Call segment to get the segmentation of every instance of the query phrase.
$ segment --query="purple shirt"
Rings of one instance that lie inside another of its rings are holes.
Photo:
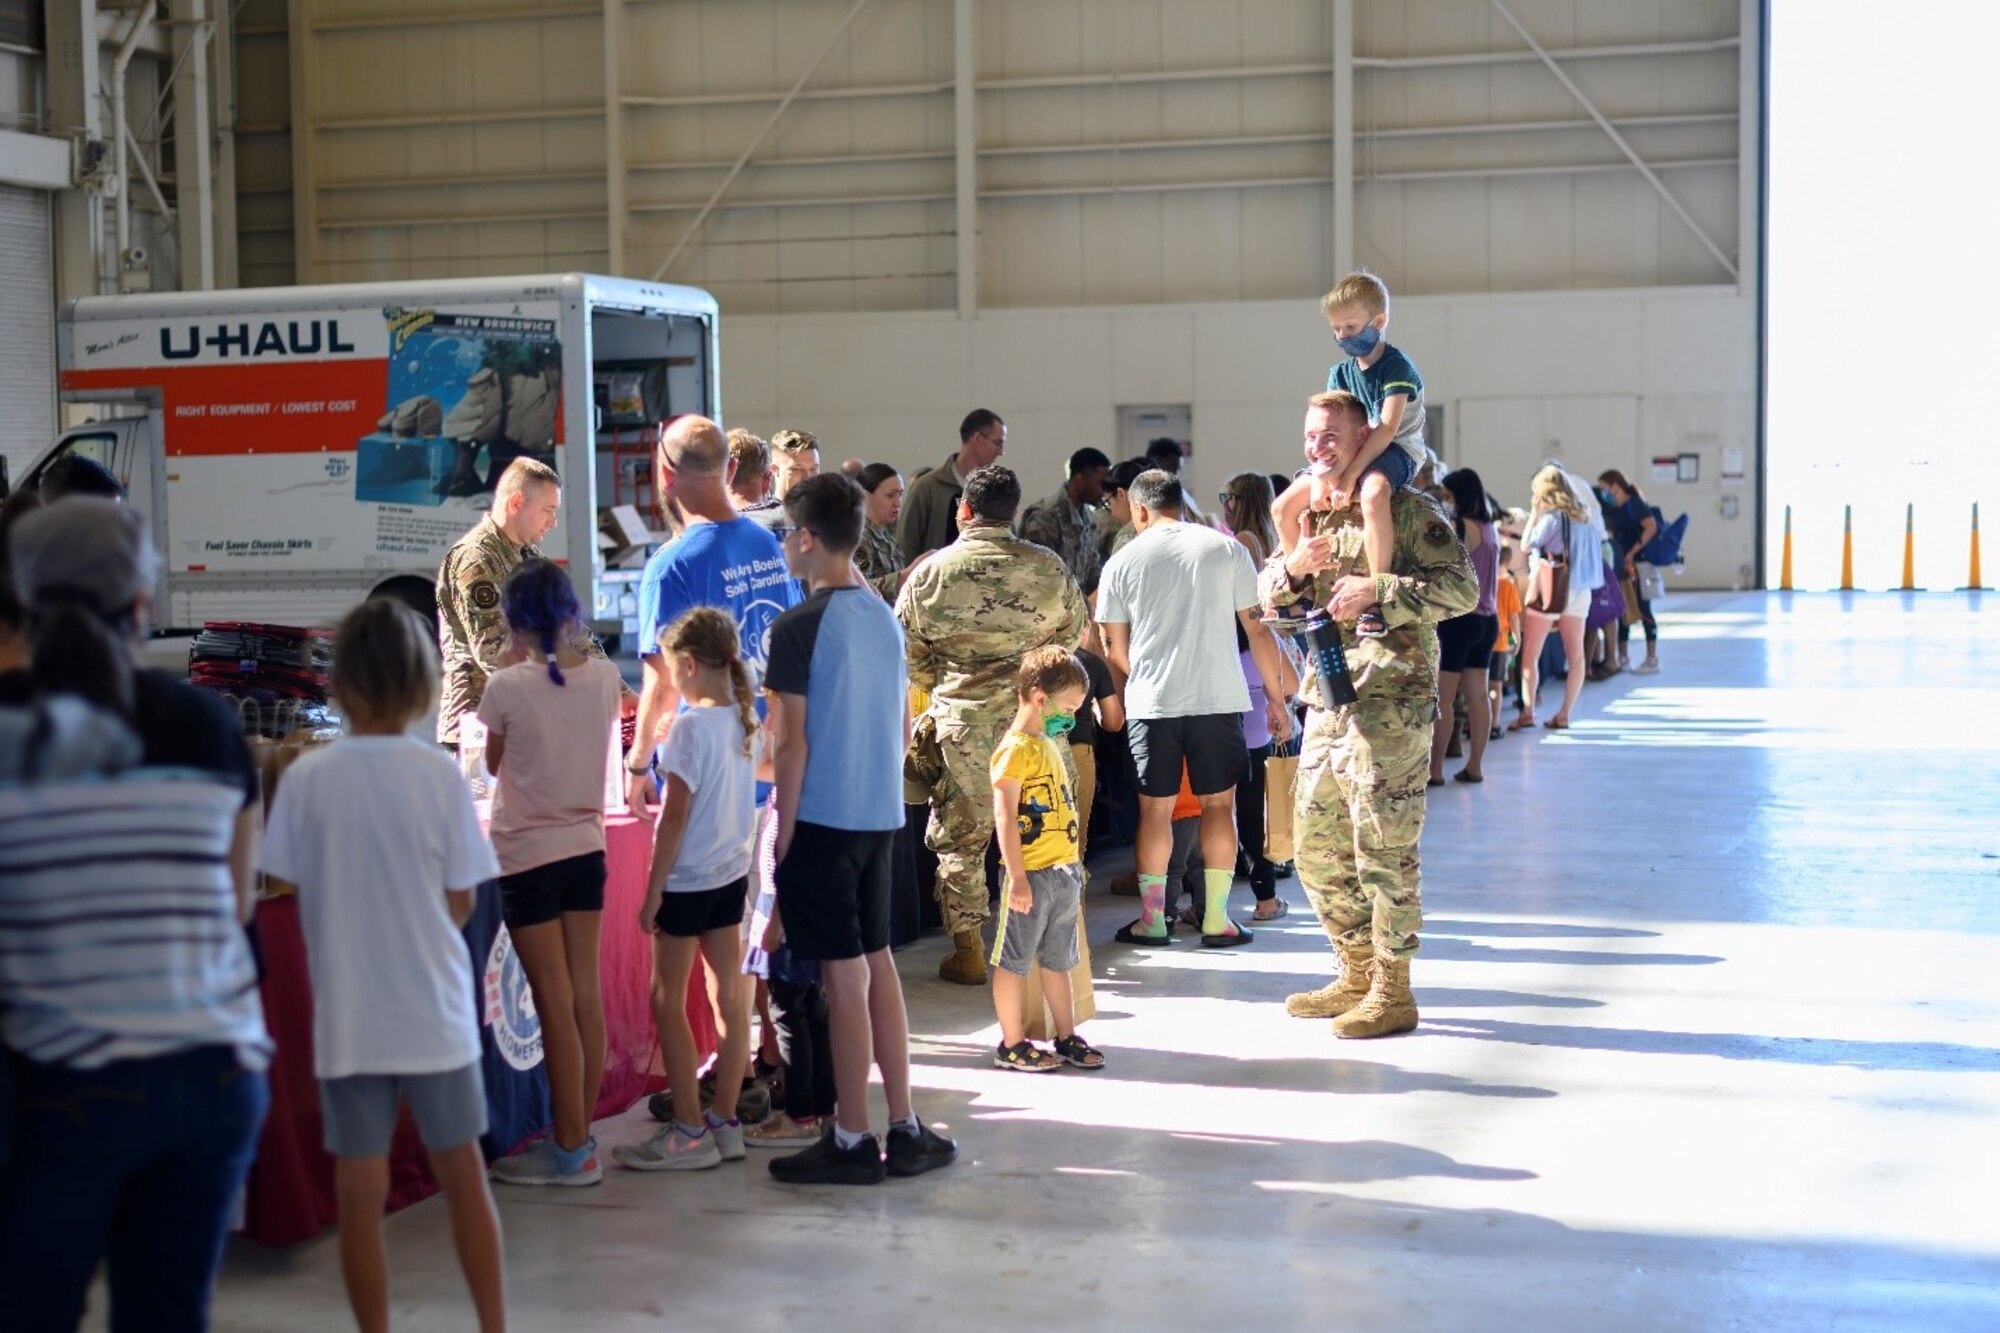
[[[1488,521],[1472,524],[1482,538],[1479,547],[1470,553],[1470,561],[1476,576],[1479,593],[1479,598],[1472,614],[1487,616],[1497,615],[1497,589],[1499,546],[1496,526]]]

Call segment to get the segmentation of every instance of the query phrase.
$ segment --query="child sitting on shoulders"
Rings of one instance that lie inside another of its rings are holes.
[[[1423,383],[1413,363],[1384,337],[1389,318],[1389,291],[1376,275],[1360,271],[1348,275],[1322,299],[1322,310],[1348,360],[1335,364],[1329,372],[1325,390],[1348,392],[1360,400],[1370,426],[1363,440],[1334,456],[1331,441],[1307,441],[1308,474],[1294,482],[1272,507],[1282,549],[1288,554],[1303,534],[1308,509],[1345,506],[1358,494],[1363,514],[1365,548],[1371,571],[1378,576],[1391,572],[1395,535],[1389,500],[1396,489],[1410,485],[1425,457]],[[1388,629],[1378,607],[1370,607],[1358,618],[1357,633],[1364,637],[1381,637]]]

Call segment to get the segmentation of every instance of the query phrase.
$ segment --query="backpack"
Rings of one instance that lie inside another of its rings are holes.
[[[1638,559],[1657,567],[1670,567],[1682,563],[1682,545],[1688,524],[1688,515],[1682,514],[1670,523],[1666,521],[1658,506],[1649,506],[1650,513],[1656,525],[1655,536],[1638,551]]]

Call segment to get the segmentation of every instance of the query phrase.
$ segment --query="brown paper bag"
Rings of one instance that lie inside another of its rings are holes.
[[[1069,974],[1074,1020],[1079,1025],[1096,1015],[1090,950],[1083,915],[1080,909],[1077,926],[1079,957],[1077,965]],[[1036,964],[1025,978],[1022,996],[1022,1019],[1028,1039],[1047,1041],[1053,1038],[1053,1022],[1042,991],[1041,968]],[[1004,899],[1000,909],[1005,910]]]
[[[1298,764],[1296,750],[1289,754],[1274,754],[1265,760],[1265,859],[1274,863],[1289,862],[1295,859],[1294,808],[1293,788]]]

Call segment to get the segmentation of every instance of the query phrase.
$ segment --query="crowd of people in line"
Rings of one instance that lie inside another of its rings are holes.
[[[604,1177],[591,1121],[607,1057],[600,954],[611,738],[629,725],[624,797],[654,825],[639,925],[653,940],[653,1007],[667,1089],[648,1104],[658,1128],[607,1155],[633,1171],[712,1170],[764,1147],[782,1183],[867,1185],[950,1166],[958,1150],[913,1104],[905,996],[891,945],[891,900],[918,804],[948,948],[939,977],[992,988],[1001,1070],[1102,1070],[1071,1004],[1091,840],[1131,841],[1136,915],[1115,934],[1129,948],[1241,948],[1288,909],[1276,883],[1295,873],[1340,961],[1329,983],[1285,1001],[1343,1038],[1391,1037],[1418,1024],[1408,973],[1421,925],[1418,845],[1430,786],[1482,781],[1488,743],[1535,724],[1550,671],[1564,687],[1543,727],[1570,727],[1585,679],[1626,668],[1633,622],[1658,668],[1642,552],[1657,521],[1626,477],[1607,471],[1594,487],[1554,463],[1533,475],[1526,510],[1503,510],[1473,470],[1441,471],[1422,438],[1422,379],[1387,338],[1388,290],[1357,273],[1323,302],[1345,358],[1306,404],[1299,473],[1232,475],[1206,514],[1184,483],[1185,447],[1165,440],[1126,462],[1079,448],[1054,491],[1031,502],[1003,458],[1008,425],[987,409],[964,417],[954,452],[912,473],[855,458],[822,473],[817,439],[801,429],[760,437],[687,416],[662,428],[655,465],[673,536],[645,565],[634,690],[593,637],[568,575],[536,552],[560,511],[560,477],[520,458],[439,570],[437,630],[396,601],[365,602],[338,625],[331,682],[346,734],[289,767],[259,838],[260,790],[237,717],[224,700],[137,664],[159,563],[142,518],[108,494],[62,494],[66,481],[9,500],[0,527],[0,916],[23,946],[0,950],[0,1024],[12,1086],[0,1096],[0,1274],[22,1328],[75,1328],[96,1265],[108,1258],[114,1326],[198,1327],[264,1113],[269,1056],[247,923],[258,869],[297,887],[312,977],[315,1070],[338,1196],[342,1271],[359,1326],[386,1328],[389,1284],[381,1226],[398,1108],[408,1106],[430,1155],[482,1329],[505,1326],[504,1244],[490,1186],[591,1186]],[[491,882],[540,1016],[553,1121],[548,1134],[488,1166],[472,965],[460,929]],[[697,956],[706,962],[720,1047],[705,1075],[684,1003]],[[1024,991],[1038,973],[1050,1039],[1029,1038]],[[871,1070],[887,1095],[885,1137],[869,1121]],[[1325,653],[1329,632],[1346,641],[1337,684]],[[1256,904],[1241,920],[1229,908],[1239,877]],[[495,788],[483,813],[466,779],[473,772]],[[438,745],[410,731],[435,708]],[[1613,586],[1630,613],[1597,615]]]

